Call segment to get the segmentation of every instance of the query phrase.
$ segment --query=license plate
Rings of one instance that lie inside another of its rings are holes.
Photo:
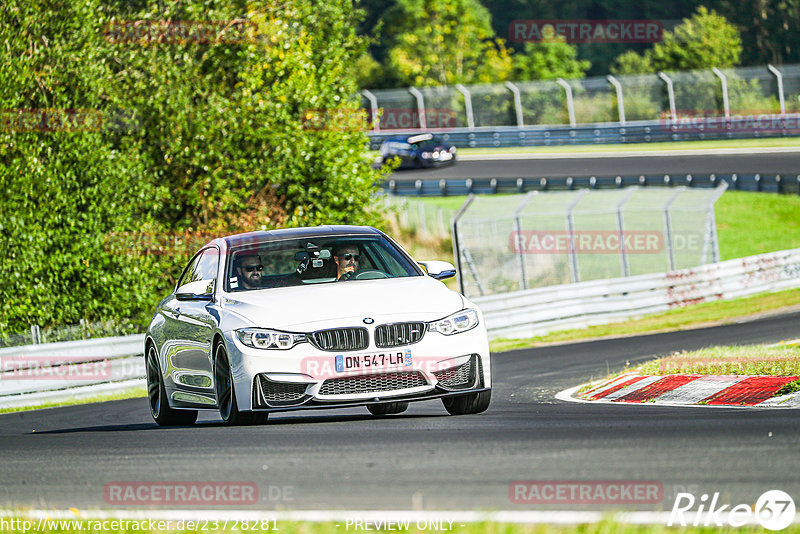
[[[413,363],[410,349],[403,351],[389,351],[380,353],[356,355],[337,355],[335,358],[335,368],[337,372],[344,372],[356,370],[366,370],[387,368],[408,367],[412,367]]]

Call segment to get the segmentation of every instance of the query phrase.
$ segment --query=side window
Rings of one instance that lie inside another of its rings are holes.
[[[201,280],[216,279],[219,257],[219,249],[212,247],[203,251],[194,258],[182,277],[178,285],[180,287],[188,283]]]
[[[192,258],[189,264],[185,269],[176,287],[180,288],[182,286],[191,281],[193,274],[202,255],[199,254]]]
[[[202,253],[195,272],[195,276],[194,280],[216,280],[218,271],[219,259],[219,250],[215,247],[210,247]]]

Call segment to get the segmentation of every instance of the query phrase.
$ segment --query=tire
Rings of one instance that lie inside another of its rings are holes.
[[[160,426],[185,426],[194,424],[199,413],[195,410],[183,410],[173,409],[169,405],[163,380],[160,369],[157,351],[154,344],[149,344],[147,348],[146,361],[146,370],[148,398],[151,414],[155,422]]]
[[[475,414],[483,412],[488,408],[491,398],[491,390],[481,391],[481,392],[457,396],[443,397],[442,401],[445,408],[451,415],[458,415]]]
[[[407,410],[409,403],[407,402],[393,402],[390,403],[367,405],[367,408],[372,415],[377,416],[381,416],[397,414],[401,413]]]
[[[216,397],[220,415],[224,424],[232,426],[257,425],[267,423],[269,412],[240,412],[237,404],[228,355],[224,345],[221,341],[215,346],[214,367],[214,384]]]

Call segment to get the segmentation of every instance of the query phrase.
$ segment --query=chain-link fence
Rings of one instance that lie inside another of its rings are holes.
[[[403,228],[412,231],[417,235],[440,239],[450,238],[450,222],[456,213],[456,209],[433,205],[431,203],[399,196],[387,195],[384,198],[385,207],[396,216],[398,224]]]
[[[800,65],[771,66],[654,73],[642,75],[590,77],[583,79],[472,85],[468,86],[414,88],[362,91],[362,101],[367,110],[375,110],[382,116],[371,124],[373,133],[400,130],[426,129],[435,130],[587,124],[626,123],[632,121],[676,120],[715,117],[722,117],[728,120],[735,116],[758,117],[766,115],[800,113]],[[673,127],[672,122],[666,122],[666,127]]]
[[[631,276],[693,267],[717,261],[719,256],[713,205],[728,186],[724,183],[715,189],[663,188],[628,188],[608,191],[584,190],[556,192],[533,192],[523,195],[481,197],[470,196],[453,219],[453,237],[461,291],[468,296],[481,296],[565,283]]]

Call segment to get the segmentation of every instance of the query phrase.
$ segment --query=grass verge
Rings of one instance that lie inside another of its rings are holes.
[[[626,364],[625,369],[609,374],[599,381],[606,381],[632,371],[641,376],[653,375],[657,376],[690,374],[699,375],[752,375],[786,377],[800,377],[800,341],[772,345],[713,346],[694,351],[681,351],[640,365],[632,369]],[[800,379],[795,379],[774,393],[774,397],[800,392]],[[578,389],[577,394],[587,391],[599,382],[593,379]]]
[[[685,351],[640,365],[637,369],[639,373],[647,375],[687,374],[716,375],[762,375],[785,376],[800,376],[800,347],[796,345],[780,345],[776,346],[760,345],[747,345],[743,346],[714,346],[695,351]]]
[[[95,403],[134,398],[142,398],[147,396],[147,391],[145,387],[140,387],[136,388],[132,388],[122,392],[105,394],[82,398],[53,402],[48,402],[34,406],[0,408],[0,414],[26,411],[74,405]]]
[[[773,193],[756,193],[736,191],[726,191],[715,204],[715,214],[721,261],[775,251],[791,249],[800,247],[800,195],[780,195]]]
[[[755,315],[782,310],[792,309],[800,305],[800,288],[772,293],[768,293],[728,300],[702,303],[625,321],[579,329],[558,331],[545,335],[523,339],[499,339],[491,342],[492,352],[499,352],[543,345],[553,343],[586,340],[595,338],[636,335],[688,329],[727,323]]]

